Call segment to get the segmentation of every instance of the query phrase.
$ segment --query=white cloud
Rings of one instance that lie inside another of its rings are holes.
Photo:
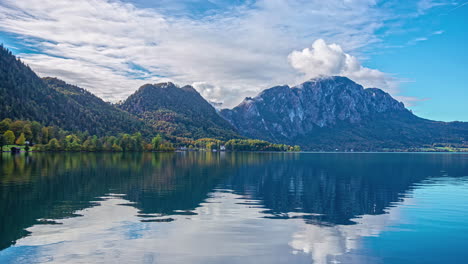
[[[449,5],[456,5],[456,2],[452,1],[442,0],[438,1],[430,0],[421,0],[417,3],[418,13],[420,13],[421,14],[426,12],[431,9],[437,7]]]
[[[322,38],[341,45],[343,54],[359,51],[365,52],[368,47],[381,41],[376,33],[391,17],[372,0],[332,0],[328,1],[314,0],[268,0],[248,1],[245,5],[233,6],[218,12],[210,10],[210,15],[193,17],[181,15],[186,12],[174,12],[180,4],[157,9],[139,8],[126,2],[107,0],[84,0],[80,1],[60,0],[3,0],[0,5],[0,31],[13,33],[23,40],[21,44],[30,46],[38,52],[19,54],[26,63],[42,76],[56,76],[86,89],[107,100],[115,101],[126,98],[143,83],[165,81],[172,81],[180,85],[194,84],[207,100],[218,102],[223,101],[226,107],[236,105],[246,96],[252,96],[264,89],[279,84],[295,84],[300,74],[288,65],[287,57],[292,51],[305,47],[315,40]],[[362,67],[353,56],[345,58],[348,70],[358,80],[388,81],[381,72]],[[339,66],[328,62],[330,72]]]
[[[301,230],[293,234],[291,242],[289,244],[295,251],[310,254],[313,264],[342,263],[334,258],[338,258],[360,248],[362,239],[366,237],[377,237],[390,226],[399,222],[401,216],[400,209],[415,202],[410,198],[406,198],[396,207],[392,207],[386,210],[385,214],[367,215],[363,215],[351,220],[357,223],[354,225],[317,225],[303,224]],[[336,262],[329,261],[334,259]],[[358,263],[365,262],[360,260]]]
[[[249,6],[239,6],[198,20],[187,17],[172,17],[155,9],[142,9],[119,1],[91,0],[78,1],[48,0],[38,2],[34,0],[4,0],[0,7],[0,30],[18,34],[42,54],[19,54],[38,74],[57,76],[87,89],[106,99],[115,100],[124,98],[143,83],[171,80],[181,85],[203,82],[216,87],[217,91],[206,94],[208,100],[225,102],[228,107],[236,104],[245,96],[250,96],[273,85],[293,82],[298,74],[287,65],[287,56],[291,50],[305,45],[318,37],[325,37],[341,43],[347,43],[347,48],[353,50],[379,41],[373,32],[381,26],[381,16],[373,1],[305,1],[301,0],[289,1],[278,0],[272,1],[260,0]]]
[[[396,93],[397,84],[395,79],[387,74],[375,69],[372,69],[362,66],[357,58],[347,53],[337,44],[328,44],[322,39],[318,39],[313,43],[311,48],[306,48],[301,51],[294,51],[288,56],[291,66],[304,74],[305,79],[315,78],[314,77],[334,75],[345,76],[366,87],[377,87],[386,90],[391,93]]]
[[[211,84],[204,82],[196,82],[191,85],[205,98],[212,98],[216,99],[220,98],[224,99],[222,96],[222,90],[219,86],[215,86]],[[211,101],[214,103],[223,103],[223,101],[213,100]]]
[[[432,32],[426,36],[414,38],[407,42],[407,45],[414,45],[420,42],[428,41],[431,37],[443,34],[445,32],[442,30],[438,30],[433,32]]]
[[[55,220],[58,225],[35,225],[27,229],[31,234],[17,241],[21,254],[16,254],[24,262],[53,258],[53,263],[74,263],[78,260],[83,263],[103,262],[110,263],[141,263],[156,259],[165,263],[206,263],[207,259],[220,263],[235,256],[241,261],[254,260],[263,263],[273,263],[279,255],[293,260],[291,253],[297,256],[297,260],[313,259],[312,263],[328,263],[327,259],[339,257],[361,247],[362,237],[377,236],[389,226],[398,223],[401,206],[409,206],[413,200],[408,198],[387,210],[385,214],[360,216],[354,219],[357,225],[320,225],[306,224],[301,217],[310,214],[288,213],[288,217],[296,217],[286,221],[265,218],[265,208],[260,201],[249,199],[244,196],[226,192],[214,192],[208,199],[193,210],[193,215],[177,215],[148,217],[144,220],[166,219],[171,217],[175,221],[164,223],[140,222],[141,218],[137,209],[129,206],[130,202],[117,195],[109,196],[97,202],[97,206],[75,212],[79,217]],[[22,246],[35,246],[36,250],[32,252],[21,252]],[[223,241],[223,245],[219,246],[219,241]]]
[[[35,252],[25,252],[15,255],[21,258],[13,261],[29,262],[46,259],[53,257],[53,263],[95,263],[151,263],[155,261],[165,263],[206,263],[208,259],[213,263],[221,263],[235,256],[239,259],[248,261],[254,259],[259,262],[270,263],[275,260],[277,255],[287,255],[290,249],[286,246],[291,233],[295,230],[297,224],[304,225],[301,219],[278,222],[272,219],[263,219],[265,207],[253,204],[258,202],[233,193],[224,193],[216,192],[193,211],[194,215],[174,215],[159,217],[149,217],[144,220],[171,219],[175,221],[165,223],[149,222],[140,222],[141,218],[136,208],[128,206],[129,202],[119,197],[107,197],[102,201],[97,202],[97,206],[75,212],[79,217],[56,220],[59,225],[35,225],[29,228],[30,235],[16,241],[16,246],[36,246]],[[250,232],[244,232],[247,227]]]

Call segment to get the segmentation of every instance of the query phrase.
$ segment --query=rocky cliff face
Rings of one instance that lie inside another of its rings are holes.
[[[264,91],[254,98],[247,98],[239,105],[231,110],[222,110],[222,115],[247,136],[263,138],[273,140],[279,140],[283,138],[292,138],[310,133],[319,128],[332,127],[340,123],[358,124],[365,120],[372,118],[375,114],[391,112],[406,115],[412,115],[401,102],[397,101],[382,90],[373,88],[367,89],[345,77],[328,77],[314,79],[294,87],[284,86],[273,87]]]
[[[345,77],[334,76],[313,79],[295,87],[279,86],[265,90],[253,98],[247,98],[239,105],[231,110],[226,108],[220,113],[245,136],[290,144],[298,144],[307,149],[325,150],[336,149],[371,149],[377,146],[384,148],[406,147],[418,144],[430,144],[447,137],[453,124],[433,121],[422,119],[414,115],[399,102],[391,97],[388,93],[376,88],[365,89],[360,85]],[[468,134],[465,129],[460,137],[467,138]],[[460,130],[448,136],[460,135]]]

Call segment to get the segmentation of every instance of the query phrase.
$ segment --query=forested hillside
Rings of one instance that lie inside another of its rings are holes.
[[[99,135],[123,133],[131,133],[140,132],[146,135],[154,133],[153,129],[147,125],[141,120],[107,102],[104,102],[103,100],[89,92],[79,87],[65,83],[65,82],[56,78],[47,77],[42,80],[51,88],[66,96],[69,103],[75,105],[77,109],[74,119],[78,122],[76,129],[72,129],[80,131],[83,123],[87,123],[88,122],[95,126],[95,128],[87,129],[90,133]]]
[[[239,138],[235,128],[220,116],[211,104],[209,104],[192,86],[185,86],[180,88],[171,83],[160,83],[158,84],[148,84],[141,87],[122,104],[121,103],[120,108],[129,112],[148,122],[159,132],[173,136],[191,138],[195,139],[208,137],[222,139]]]
[[[88,92],[78,87],[69,85],[57,79],[49,78],[41,79],[26,65],[18,59],[8,50],[1,46],[0,51],[0,103],[0,119],[8,118],[37,121],[46,125],[54,125],[66,130],[87,132],[98,135],[141,132],[145,134],[151,133],[151,129],[143,122],[105,102]]]

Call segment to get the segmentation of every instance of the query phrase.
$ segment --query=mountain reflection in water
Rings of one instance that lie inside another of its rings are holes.
[[[467,214],[468,188],[468,155],[456,154],[328,154],[306,153],[90,153],[62,154],[3,155],[0,161],[0,210],[5,213],[0,222],[0,263],[52,262],[57,263],[90,263],[95,262],[118,263],[380,263],[403,263],[412,261],[410,254],[418,250],[396,240],[395,237],[412,235],[416,242],[432,245],[430,241],[423,241],[415,234],[439,236],[455,245],[446,249],[437,248],[439,257],[428,256],[429,262],[467,257],[457,244],[462,243],[468,220],[462,216]],[[394,257],[395,251],[401,250],[401,256]],[[452,254],[444,257],[444,250]]]

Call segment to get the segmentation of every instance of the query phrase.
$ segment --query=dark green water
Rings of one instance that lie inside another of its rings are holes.
[[[184,153],[92,154],[80,153],[42,154],[16,155],[2,154],[0,161],[0,263],[464,263],[468,258],[467,242],[468,226],[468,154],[389,154],[263,153]]]

